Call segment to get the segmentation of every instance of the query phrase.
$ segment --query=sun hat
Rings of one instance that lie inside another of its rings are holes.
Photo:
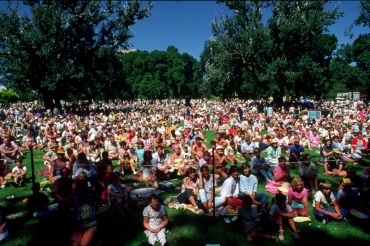
[[[271,142],[271,144],[277,143],[279,142],[275,139],[274,138]]]
[[[290,187],[290,183],[289,182],[284,182],[280,187],[279,185],[278,190],[281,192],[287,193]]]
[[[338,148],[334,148],[333,151],[333,153],[340,154],[340,152]]]
[[[59,146],[55,143],[52,143],[50,147],[51,148],[57,147]]]
[[[223,150],[224,148],[220,145],[219,144],[216,148],[216,150],[221,149]]]
[[[65,154],[65,152],[63,148],[59,148],[61,149],[58,149],[56,153],[59,154]]]
[[[350,179],[348,178],[343,178],[342,181],[342,185],[345,186],[352,186],[352,183]]]

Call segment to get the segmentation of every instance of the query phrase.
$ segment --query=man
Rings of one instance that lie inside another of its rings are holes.
[[[305,153],[304,152],[304,148],[301,144],[300,146],[300,140],[298,136],[296,136],[292,145],[290,145],[290,151],[289,162],[297,163],[294,165],[298,165],[301,164],[301,159],[300,161],[301,154]]]
[[[7,135],[3,140],[5,142],[1,145],[0,146],[0,151],[4,158],[8,163],[14,163],[18,153],[18,145],[13,142],[12,143]]]
[[[93,127],[89,130],[88,135],[88,141],[94,141],[96,136],[97,135],[99,131],[96,124],[93,121],[92,126]]]
[[[265,158],[260,155],[260,150],[257,148],[254,149],[254,155],[256,155],[252,157],[251,162],[253,166],[252,172],[254,175],[258,175],[260,174],[265,178],[266,182],[269,182],[274,180],[273,177],[272,172],[269,170],[270,166],[267,162]]]
[[[173,177],[177,176],[177,174],[178,170],[176,169],[172,172],[170,172],[168,166],[169,168],[170,163],[168,163],[170,160],[166,158],[166,154],[164,152],[164,147],[160,145],[161,146],[157,146],[156,151],[153,155],[152,162],[153,166],[157,166],[156,167],[158,171],[158,177],[160,180],[164,180],[167,178],[167,174],[169,177]]]
[[[227,159],[224,153],[224,149],[223,146],[217,146],[216,148],[216,152],[214,152],[214,158],[215,174],[223,176],[225,178],[227,178],[227,171],[228,171],[226,166],[227,164]]]
[[[255,147],[254,143],[252,142],[251,141],[249,136],[248,135],[245,139],[244,143],[242,143],[241,148],[241,152],[243,156],[246,161],[250,161],[253,156],[253,151]]]
[[[318,190],[318,179],[317,174],[318,176],[318,170],[315,164],[311,162],[311,156],[307,153],[302,156],[303,161],[302,162],[299,166],[299,172],[298,170],[299,175],[304,182],[306,189],[311,191],[312,194],[315,194]]]
[[[260,207],[260,211],[265,213],[269,213],[266,209],[267,203],[268,203],[268,199],[266,195],[264,194],[257,194],[257,190],[258,182],[256,176],[252,175],[251,172],[249,164],[245,163],[244,163],[242,167],[242,175],[240,176],[239,187],[239,193],[238,197],[242,200],[244,196],[248,196],[252,198],[252,203]]]
[[[195,141],[195,143],[192,147],[192,151],[191,151],[194,156],[195,160],[199,162],[199,161],[203,156],[204,151],[207,151],[207,147],[202,143],[201,142],[201,138],[199,137],[197,137]]]
[[[46,155],[43,156],[44,164],[44,165],[49,167],[49,171],[50,170],[51,164],[52,162],[53,164],[54,160],[58,159],[58,157],[56,153],[58,146],[56,143],[52,143],[50,147],[50,150],[44,154]]]
[[[119,148],[120,148],[119,144],[115,141],[114,136],[110,136],[109,139],[109,141],[105,147],[105,149],[108,153],[109,155],[109,159],[113,160],[117,160],[119,156]]]
[[[72,191],[73,179],[69,177],[69,169],[65,167],[63,167],[60,171],[60,175],[62,176],[53,183],[54,198],[54,202],[58,204],[61,204],[67,200],[68,198],[72,193]]]
[[[337,149],[333,149],[333,156],[329,158],[328,158],[327,162],[324,163],[324,167],[325,171],[324,175],[340,176],[344,176],[348,173],[342,169],[345,167],[345,163],[340,156],[340,151]]]
[[[49,200],[45,194],[41,192],[40,191],[40,183],[35,183],[32,187],[32,191],[33,193],[28,199],[27,205],[29,209],[31,209],[32,212],[34,217],[45,217],[57,211],[59,205],[55,204],[49,205]]]

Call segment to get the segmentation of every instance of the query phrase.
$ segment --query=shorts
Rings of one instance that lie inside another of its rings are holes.
[[[76,222],[74,226],[74,231],[80,231],[84,232],[89,231],[97,231],[98,229],[97,225],[97,221],[94,219],[89,220],[89,219],[87,220],[81,220]]]
[[[302,203],[298,202],[292,201],[291,208],[299,209],[304,208],[304,205]]]

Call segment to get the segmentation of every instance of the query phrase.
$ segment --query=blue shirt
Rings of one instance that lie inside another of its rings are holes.
[[[239,189],[241,190],[239,191],[244,193],[245,191],[249,193],[250,195],[254,192],[257,192],[258,181],[256,177],[252,174],[248,177],[244,175],[241,175],[240,178],[240,186]]]
[[[294,152],[299,159],[300,157],[301,152],[304,152],[304,150],[303,146],[299,145],[298,148],[295,144],[291,144],[293,145],[290,145],[290,153],[289,160],[292,161],[298,161],[292,156],[292,152],[293,154]]]

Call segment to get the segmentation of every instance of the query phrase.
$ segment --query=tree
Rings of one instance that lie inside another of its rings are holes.
[[[116,86],[122,83],[122,66],[117,55],[117,49],[125,49],[129,46],[128,40],[134,36],[130,28],[136,21],[148,17],[153,6],[150,1],[146,7],[137,1],[129,1],[124,4],[119,1],[61,0],[47,0],[41,1],[29,0],[24,2],[29,6],[32,17],[18,15],[18,6],[11,6],[11,2],[6,4],[6,10],[0,12],[0,59],[5,68],[2,72],[2,80],[7,87],[12,88],[16,91],[22,93],[33,90],[42,96],[46,107],[53,107],[53,100],[58,104],[61,98],[65,100],[104,98],[108,99],[117,96]]]
[[[225,97],[237,96],[251,98],[266,98],[272,96],[279,102],[285,96],[314,95],[318,98],[330,88],[330,82],[329,65],[337,43],[336,37],[327,33],[327,27],[331,25],[342,15],[337,8],[327,11],[325,7],[326,1],[272,1],[268,2],[262,1],[218,1],[225,4],[235,14],[221,17],[220,23],[215,20],[212,24],[213,40],[208,41],[207,61],[203,61],[206,71],[205,78],[218,95]],[[273,11],[266,24],[263,20],[263,13],[269,10]]]
[[[19,95],[15,92],[11,90],[3,88],[3,89],[0,90],[0,103],[8,103],[17,102],[19,99]]]

